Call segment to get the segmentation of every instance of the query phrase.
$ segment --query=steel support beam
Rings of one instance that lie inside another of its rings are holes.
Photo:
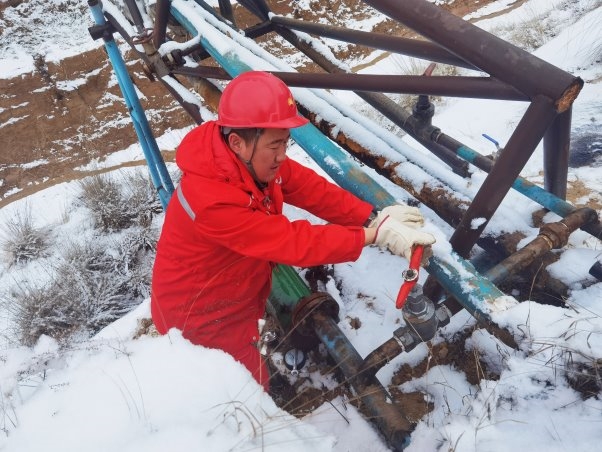
[[[539,95],[530,105],[508,142],[504,150],[498,158],[491,171],[485,179],[474,199],[451,238],[450,242],[457,253],[466,258],[484,229],[536,148],[544,133],[557,115],[552,99]]]
[[[544,135],[544,188],[555,195],[562,199],[566,199],[568,168],[570,145],[571,127],[572,111],[572,107],[557,116]]]
[[[540,95],[550,98],[556,111],[563,112],[569,108],[583,86],[582,80],[531,54],[501,39],[425,0],[404,0],[402,4],[397,0],[363,0],[389,17],[400,22],[434,42],[438,43],[451,53],[479,68],[490,75],[514,87],[524,93],[532,100]]]
[[[402,54],[421,59],[477,70],[474,66],[455,56],[443,48],[431,42],[424,40],[404,38],[380,33],[360,31],[318,23],[303,21],[281,16],[272,15],[268,18],[272,23],[283,27],[337,40]]]

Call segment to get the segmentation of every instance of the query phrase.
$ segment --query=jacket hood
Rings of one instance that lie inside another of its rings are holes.
[[[195,175],[237,185],[242,184],[247,185],[248,179],[252,179],[248,171],[226,144],[218,124],[214,121],[208,121],[187,134],[177,149],[176,154],[176,163],[183,173]]]

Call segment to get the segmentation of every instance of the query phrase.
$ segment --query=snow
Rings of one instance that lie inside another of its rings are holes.
[[[50,255],[36,264],[10,265],[4,255],[0,261],[0,449],[7,452],[52,451],[256,450],[325,451],[388,451],[384,440],[348,399],[341,396],[299,419],[278,408],[242,366],[225,353],[190,344],[176,329],[161,337],[146,335],[136,338],[140,321],[150,317],[148,300],[91,338],[62,349],[54,339],[43,335],[33,347],[20,346],[13,337],[14,323],[7,301],[12,289],[26,281],[42,281],[54,258]],[[477,353],[489,371],[500,375],[471,384],[462,370],[450,364],[439,364],[426,343],[396,358],[377,374],[386,387],[402,364],[414,365],[431,358],[428,372],[399,386],[402,392],[422,391],[435,408],[418,421],[407,450],[415,452],[442,450],[469,451],[561,450],[597,451],[602,437],[602,394],[585,399],[566,382],[574,374],[583,373],[585,363],[598,369],[602,354],[602,284],[587,273],[593,263],[602,258],[600,241],[578,230],[548,272],[571,289],[564,308],[504,297],[494,300],[502,306],[494,315],[495,323],[514,332],[519,349],[512,349],[478,326],[467,312],[457,313],[433,340],[431,346],[454,341],[462,332],[468,335],[463,344],[465,354]],[[573,129],[580,133],[602,134],[599,122],[602,94],[600,57],[602,9],[599,2],[528,0],[508,11],[509,1],[495,1],[470,16],[481,27],[509,38],[512,27],[544,14],[553,37],[534,52],[539,57],[583,78],[586,83],[573,107]],[[363,357],[387,339],[403,320],[394,303],[406,261],[370,246],[357,261],[334,266],[334,280],[324,287],[340,305],[340,328]],[[86,33],[91,21],[85,8],[72,2],[32,0],[4,10],[1,21],[0,78],[9,78],[35,70],[34,59],[42,55],[45,61],[57,61],[98,45]],[[447,170],[406,136],[403,141],[354,112],[357,99],[347,93],[295,90],[295,95],[346,131],[358,123],[356,138],[399,163],[399,173],[412,176],[414,185],[428,183],[443,186],[470,200],[485,177],[476,171],[468,183]],[[525,103],[464,99],[447,101],[438,107],[433,121],[447,133],[486,155],[496,150],[482,133],[487,133],[503,146],[526,107]],[[74,201],[78,193],[77,181],[61,183],[0,208],[0,226],[29,207],[35,225],[51,227],[57,250],[73,240],[91,240],[89,217]],[[537,206],[513,191],[487,226],[487,231],[521,231],[527,235],[521,246],[537,235],[530,216]],[[444,259],[452,249],[446,239],[454,231],[428,208],[420,207],[427,220],[426,230],[436,235],[435,254]],[[593,201],[602,201],[602,173],[597,165],[569,168],[569,177],[591,188]],[[122,163],[144,160],[139,144],[78,169],[82,170],[112,169]],[[35,40],[10,33],[9,19],[18,22],[19,14],[38,22]],[[541,184],[542,151],[540,146],[520,175]],[[157,139],[160,149],[173,149],[191,127],[168,131]],[[409,200],[409,194],[381,177],[377,180],[398,200]],[[296,144],[289,156],[325,174]],[[386,57],[368,71],[395,73],[398,63]],[[291,217],[320,221],[288,205],[284,212]],[[251,44],[246,61],[256,63],[265,53]],[[288,63],[272,58],[262,66],[289,70]],[[326,107],[334,97],[344,101],[340,111]],[[244,40],[235,35],[232,42],[221,43],[224,52]],[[63,88],[76,90],[85,79],[68,81]],[[353,28],[368,29],[375,19],[371,16],[367,23],[356,22]],[[42,11],[51,4],[52,22]],[[353,318],[361,319],[361,328],[352,327]],[[547,214],[545,221],[558,221],[557,215]],[[476,219],[471,226],[478,228],[485,219]],[[32,168],[43,162],[38,160],[23,167]]]

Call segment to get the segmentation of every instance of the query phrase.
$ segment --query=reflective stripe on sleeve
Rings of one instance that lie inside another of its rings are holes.
[[[181,184],[180,186],[179,184],[176,190],[178,199],[179,200],[181,205],[190,218],[194,221],[196,216],[190,205],[186,199],[181,188]]]

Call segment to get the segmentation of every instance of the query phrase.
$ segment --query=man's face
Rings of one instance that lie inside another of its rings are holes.
[[[264,129],[259,137],[255,146],[255,151],[253,154],[253,140],[247,143],[242,140],[233,149],[244,161],[248,161],[251,157],[251,163],[257,178],[261,182],[267,183],[274,179],[280,166],[286,159],[286,152],[290,133],[289,129]]]

